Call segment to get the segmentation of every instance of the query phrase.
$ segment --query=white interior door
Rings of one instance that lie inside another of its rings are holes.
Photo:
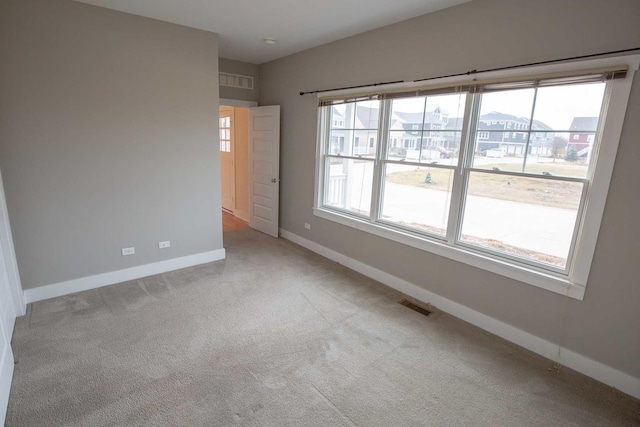
[[[250,213],[249,227],[278,238],[279,224],[279,180],[280,116],[280,106],[266,106],[249,108],[249,173],[250,191],[249,195]]]
[[[234,109],[231,107],[220,107],[219,123],[220,143],[220,159],[221,179],[222,207],[227,210],[233,212],[235,211],[235,156],[233,132],[234,120]]]
[[[10,344],[15,318],[15,313],[9,285],[8,274],[0,242],[0,425],[4,425],[4,422],[13,372],[14,363],[13,356]]]
[[[25,314],[25,304],[16,262],[7,209],[2,178],[0,173],[0,425],[4,425],[14,365],[13,353],[10,345],[16,316]]]

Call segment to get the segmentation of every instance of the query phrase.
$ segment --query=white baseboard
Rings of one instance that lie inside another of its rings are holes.
[[[9,349],[4,354],[0,353],[0,426],[5,425],[5,420],[8,404],[13,373],[14,368],[13,357],[10,346]]]
[[[387,273],[285,230],[280,229],[280,235],[284,238],[384,284],[420,301],[431,304],[441,310],[556,362],[624,392],[636,398],[640,398],[640,379],[620,371],[575,352],[564,348],[559,349],[558,345],[517,328],[436,294],[407,281]]]
[[[215,261],[225,259],[225,248],[216,250],[172,259],[110,272],[52,284],[25,290],[24,293],[27,304],[73,293],[97,288],[162,273]]]

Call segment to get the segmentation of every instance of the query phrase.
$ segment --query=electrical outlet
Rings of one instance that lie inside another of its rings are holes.
[[[305,229],[309,230],[311,229],[311,225],[309,223],[305,223]]]
[[[130,247],[126,248],[122,248],[122,256],[132,255],[135,254],[135,247]]]
[[[163,249],[168,248],[171,246],[170,241],[161,241],[163,242],[159,242],[158,245],[159,249]]]

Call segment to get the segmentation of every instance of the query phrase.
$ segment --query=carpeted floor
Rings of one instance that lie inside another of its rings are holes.
[[[552,370],[553,363],[437,310],[427,318],[397,303],[403,295],[282,239],[276,240],[249,229],[225,233],[226,260],[29,305],[28,314],[17,321],[13,342],[17,363],[6,422],[10,426],[67,425],[349,426],[472,425],[555,426],[640,425],[640,402],[568,369]]]

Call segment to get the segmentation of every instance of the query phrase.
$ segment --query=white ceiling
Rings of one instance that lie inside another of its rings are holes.
[[[220,57],[259,64],[346,37],[466,2],[471,0],[76,0],[86,3],[218,33],[220,37],[219,52]],[[263,38],[275,38],[278,42],[273,46],[264,45]]]

